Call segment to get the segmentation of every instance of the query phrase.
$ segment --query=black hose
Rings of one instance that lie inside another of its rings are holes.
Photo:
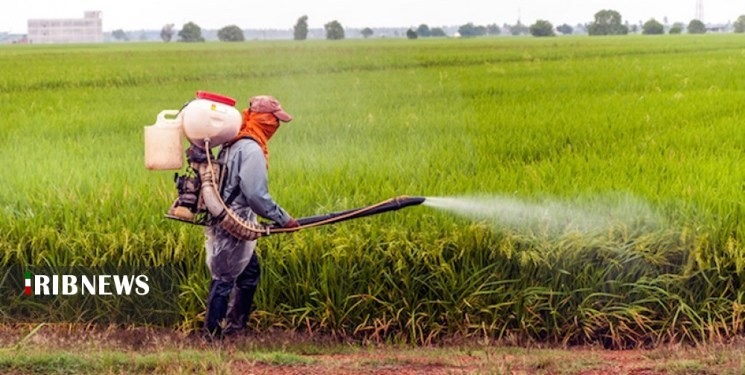
[[[398,210],[406,207],[418,205],[425,201],[426,197],[415,197],[401,196],[393,199],[389,202],[379,205],[372,209],[366,210],[368,206],[350,210],[296,219],[298,223],[302,226],[308,225],[319,222],[326,221],[323,225],[329,224],[333,224],[344,221],[379,214],[386,212]],[[269,228],[277,228],[274,225]]]

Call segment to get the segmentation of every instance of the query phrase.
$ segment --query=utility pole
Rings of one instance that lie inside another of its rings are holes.
[[[703,0],[697,0],[696,4],[696,8],[695,17],[697,20],[704,21],[704,11]]]
[[[518,10],[518,14],[517,25],[521,25],[521,9],[519,6]]]

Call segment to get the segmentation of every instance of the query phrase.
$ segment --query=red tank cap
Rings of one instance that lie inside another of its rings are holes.
[[[205,91],[197,91],[196,94],[197,98],[202,99],[209,100],[213,101],[232,106],[235,106],[236,100],[232,98],[218,94]]]

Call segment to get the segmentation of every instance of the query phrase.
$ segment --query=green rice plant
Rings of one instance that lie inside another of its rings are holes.
[[[0,55],[0,161],[0,263],[3,267],[66,266],[174,267],[179,273],[178,327],[187,330],[200,326],[209,277],[205,264],[201,229],[165,220],[162,216],[175,195],[170,173],[144,170],[142,127],[151,124],[160,110],[178,108],[198,90],[215,91],[238,98],[241,109],[249,96],[265,93],[278,97],[296,120],[282,127],[270,144],[270,188],[275,199],[295,216],[308,216],[372,203],[399,194],[446,196],[493,194],[528,201],[594,202],[609,194],[626,194],[647,204],[663,219],[657,229],[617,226],[600,235],[547,237],[535,232],[462,219],[424,207],[261,240],[262,279],[251,324],[255,330],[276,327],[375,340],[430,344],[448,335],[561,344],[598,343],[612,347],[642,346],[673,341],[717,341],[743,334],[745,272],[742,147],[740,91],[745,85],[741,41],[733,35],[688,36],[684,38],[559,38],[550,41],[527,39],[313,41],[306,43],[274,42],[68,46],[3,46]],[[117,304],[110,304],[95,313],[117,319]]]

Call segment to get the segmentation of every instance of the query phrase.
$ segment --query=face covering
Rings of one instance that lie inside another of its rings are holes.
[[[260,146],[264,154],[268,168],[269,154],[267,144],[269,140],[275,133],[279,126],[279,120],[271,113],[265,113],[251,112],[247,109],[243,111],[243,123],[238,135],[229,142],[229,146],[238,140],[247,137],[254,139]]]

